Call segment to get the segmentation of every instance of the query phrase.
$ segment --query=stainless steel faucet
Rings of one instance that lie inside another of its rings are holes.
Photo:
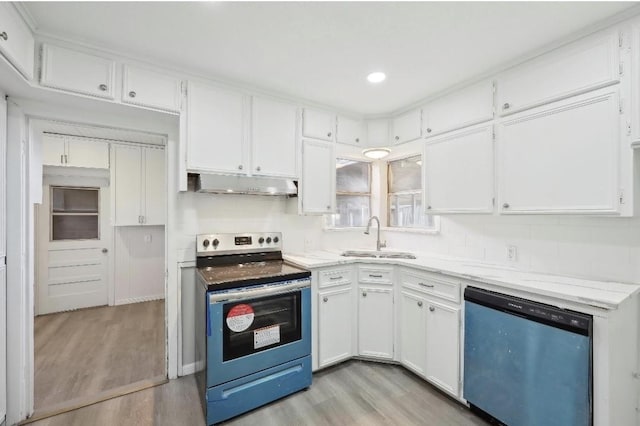
[[[372,216],[369,220],[367,224],[366,230],[363,233],[368,235],[370,233],[370,229],[372,222],[374,218],[377,223],[377,235],[376,250],[380,252],[381,248],[386,247],[386,241],[381,243],[380,238],[380,222],[378,217],[376,216]]]

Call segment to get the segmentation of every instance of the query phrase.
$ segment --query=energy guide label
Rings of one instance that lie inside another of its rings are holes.
[[[265,327],[260,329],[254,330],[254,349],[258,349],[264,347],[280,342],[280,325]]]
[[[250,305],[244,304],[239,304],[230,309],[227,315],[226,319],[226,323],[228,327],[231,331],[237,332],[241,332],[247,330],[253,323],[255,315],[253,309]]]

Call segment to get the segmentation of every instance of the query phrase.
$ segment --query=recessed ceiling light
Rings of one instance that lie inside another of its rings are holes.
[[[372,83],[379,83],[385,80],[386,78],[386,74],[382,72],[372,72],[367,76],[367,80]]]
[[[389,155],[391,151],[387,148],[371,148],[363,150],[363,155],[369,158],[376,159],[381,159]]]

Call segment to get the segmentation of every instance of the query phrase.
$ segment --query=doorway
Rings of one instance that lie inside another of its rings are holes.
[[[165,277],[165,226],[161,225],[115,226],[115,200],[122,200],[122,193],[117,193],[118,176],[113,149],[115,145],[141,145],[121,140],[42,132],[43,170],[42,204],[36,206],[36,258],[34,344],[34,419],[39,419],[166,382]],[[160,170],[164,171],[165,159],[162,155]],[[65,154],[49,154],[62,148]],[[124,200],[134,204],[138,199]],[[70,125],[69,130],[81,130]]]

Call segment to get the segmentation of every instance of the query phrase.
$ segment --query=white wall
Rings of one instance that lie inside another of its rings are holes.
[[[131,226],[129,227],[116,227],[114,245],[114,288],[116,305],[137,302],[160,299],[164,298],[165,288],[165,261],[164,226]]]

